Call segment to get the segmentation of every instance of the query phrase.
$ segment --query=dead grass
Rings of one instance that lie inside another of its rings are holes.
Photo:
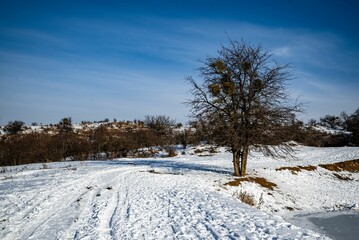
[[[212,147],[197,148],[194,150],[194,154],[195,154],[200,157],[203,157],[214,156],[214,154],[218,153],[218,151],[216,147],[210,146]]]
[[[161,173],[156,171],[152,169],[152,170],[147,171],[150,173],[157,174],[161,174]]]
[[[255,206],[256,202],[255,204],[254,196],[246,192],[242,192],[242,191],[236,194],[238,195],[236,197],[242,202],[251,206]]]
[[[338,172],[345,171],[354,173],[359,172],[359,159],[355,160],[352,160],[335,163],[327,164],[322,164],[318,166],[324,168],[330,171]],[[301,171],[304,170],[309,171],[313,171],[317,169],[317,166],[313,166],[309,165],[310,166],[305,166],[285,167],[281,167],[276,169],[276,171],[289,170],[293,173],[291,174],[296,174]],[[336,175],[339,179],[343,180],[345,179],[342,179]]]
[[[317,167],[315,166],[308,165],[310,166],[303,166],[287,167],[281,167],[276,169],[276,171],[289,170],[293,173],[291,174],[295,174],[295,175],[299,172],[303,170],[309,171],[313,171],[317,169]]]
[[[183,173],[171,172],[159,172],[152,169],[153,170],[149,170],[148,172],[154,174],[161,174],[176,175],[183,175]]]
[[[274,187],[278,186],[275,183],[271,182],[270,182],[264,178],[258,177],[242,177],[244,178],[239,178],[233,181],[226,183],[225,184],[225,185],[232,186],[238,186],[243,182],[253,182],[258,184],[261,186],[266,188],[270,190],[274,190]]]
[[[347,176],[344,176],[337,173],[334,173],[332,174],[340,180],[347,181],[352,181],[353,179]]]
[[[353,160],[341,162],[329,164],[325,164],[319,165],[321,167],[326,169],[330,171],[340,172],[341,171],[345,171],[354,173],[359,172],[359,159],[355,160]]]

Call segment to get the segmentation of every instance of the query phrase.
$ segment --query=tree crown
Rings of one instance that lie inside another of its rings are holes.
[[[192,110],[192,117],[206,121],[210,126],[210,133],[216,142],[238,148],[249,145],[262,148],[269,145],[278,145],[285,141],[284,127],[292,121],[294,112],[300,111],[300,104],[291,105],[286,83],[292,76],[288,65],[281,65],[274,61],[270,52],[264,51],[260,45],[253,46],[244,42],[230,41],[229,46],[222,46],[216,57],[209,57],[203,62],[203,66],[198,69],[203,80],[200,84],[191,77],[187,78],[192,87],[191,91],[193,99],[187,101]],[[273,153],[269,148],[265,147],[266,152]]]

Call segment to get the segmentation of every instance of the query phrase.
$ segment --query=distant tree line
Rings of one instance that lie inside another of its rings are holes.
[[[359,108],[350,115],[343,111],[340,115],[326,115],[322,117],[318,121],[314,119],[309,120],[304,131],[305,137],[302,141],[298,141],[308,145],[323,146],[359,146]],[[320,130],[318,127],[325,127],[328,131],[326,133]],[[330,131],[334,131],[334,133],[330,133]]]
[[[359,107],[355,112],[350,115],[344,112],[338,116],[334,115],[325,115],[318,120],[312,119],[305,123],[297,119],[295,115],[292,116],[292,120],[282,126],[282,132],[286,133],[282,140],[287,142],[294,141],[305,146],[324,147],[358,146],[359,146]],[[196,132],[197,141],[204,141],[222,146],[216,139],[215,133],[212,129],[213,127],[203,120],[190,122],[190,126],[196,129],[197,133]],[[274,145],[276,145],[278,140],[274,139],[268,143]]]
[[[144,120],[136,120],[136,128],[113,129],[110,122],[100,125],[96,129],[75,130],[71,118],[63,118],[56,124],[52,124],[55,133],[47,132],[32,132],[26,133],[25,123],[21,121],[12,121],[2,128],[6,134],[0,138],[0,166],[7,166],[34,163],[41,163],[66,160],[108,159],[124,157],[151,157],[138,151],[140,148],[159,146],[174,155],[172,145],[180,144],[185,147],[189,144],[198,144],[204,142],[213,144],[222,145],[214,135],[213,128],[210,123],[203,120],[191,121],[187,128],[179,128],[183,125],[163,115],[157,116],[146,115]],[[292,121],[285,125],[286,141],[292,140],[304,145],[320,147],[341,146],[359,146],[359,108],[350,115],[344,112],[338,116],[332,115],[326,115],[317,120],[311,119],[306,124],[292,116]],[[334,134],[320,130],[320,126],[338,131]],[[120,127],[128,123],[116,122]],[[274,140],[271,144],[277,144]]]
[[[2,129],[5,133],[0,140],[0,166],[6,166],[33,163],[39,163],[68,160],[109,159],[115,158],[136,156],[137,157],[147,157],[151,156],[138,151],[138,149],[149,147],[157,146],[161,147],[168,152],[171,157],[175,154],[174,150],[172,146],[178,144],[186,146],[188,141],[193,142],[191,139],[200,139],[187,133],[187,130],[175,130],[182,124],[176,124],[174,120],[162,115],[154,116],[147,115],[143,121],[137,120],[133,122],[129,121],[125,122],[115,122],[103,121],[101,125],[93,129],[91,128],[80,130],[74,128],[71,117],[61,119],[57,124],[52,125],[51,131],[38,132],[29,130],[22,121],[16,121],[10,122]],[[116,124],[117,128],[113,128],[111,124]],[[132,123],[136,127],[128,127]]]

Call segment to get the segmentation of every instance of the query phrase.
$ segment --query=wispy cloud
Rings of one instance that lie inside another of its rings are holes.
[[[287,57],[290,56],[290,51],[291,51],[289,47],[288,46],[284,46],[282,47],[276,48],[272,51],[275,56],[283,57]]]
[[[274,58],[285,64],[290,62],[296,70],[296,78],[293,82],[292,89],[295,94],[301,95],[304,102],[310,102],[309,109],[316,109],[314,115],[322,115],[329,109],[338,112],[345,110],[350,111],[359,100],[357,96],[359,86],[355,83],[359,77],[359,53],[344,47],[346,40],[331,32],[316,32],[306,29],[295,29],[277,28],[243,22],[202,19],[192,20],[144,17],[125,21],[103,21],[87,19],[71,19],[59,22],[57,27],[63,30],[59,34],[50,29],[3,29],[2,36],[7,40],[7,46],[0,46],[0,93],[1,110],[11,116],[16,116],[12,106],[19,112],[33,111],[33,115],[41,115],[41,109],[51,112],[52,121],[66,114],[83,121],[80,117],[97,118],[91,116],[127,118],[140,117],[147,113],[160,114],[169,114],[183,122],[188,109],[180,103],[186,99],[188,86],[184,83],[185,76],[192,75],[196,76],[195,68],[201,64],[196,59],[203,59],[208,55],[215,55],[221,44],[226,44],[229,38],[236,40],[243,39],[252,43],[260,43],[274,54]],[[0,120],[2,122],[9,120],[8,116]]]

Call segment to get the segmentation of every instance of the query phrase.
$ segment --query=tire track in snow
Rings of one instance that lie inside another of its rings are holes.
[[[67,236],[70,237],[72,235],[74,239],[112,239],[112,233],[111,220],[113,215],[117,208],[118,200],[118,189],[121,184],[121,175],[134,171],[138,171],[138,168],[132,168],[122,168],[106,170],[96,176],[97,184],[92,190],[93,193],[92,198],[87,199],[86,202],[80,201],[81,209],[81,213],[78,217],[78,221],[68,230]]]
[[[21,239],[46,239],[48,235],[61,237],[68,226],[73,223],[79,210],[77,206],[79,200],[92,192],[90,190],[85,188],[83,183],[85,182],[83,178],[81,178],[74,181],[72,180],[61,185],[53,186],[58,190],[54,190],[47,196],[52,196],[48,201],[41,203],[33,208],[33,209],[37,208],[37,214],[28,219],[31,221],[32,228],[26,230]],[[71,213],[70,216],[63,217],[63,213]]]
[[[37,226],[45,223],[48,218],[47,214],[52,215],[52,213],[57,212],[55,209],[55,206],[59,206],[59,190],[60,187],[69,191],[68,187],[73,184],[59,183],[59,181],[52,181],[46,185],[42,188],[29,190],[21,193],[19,199],[13,204],[19,206],[19,202],[23,202],[23,198],[27,199],[29,195],[31,200],[27,200],[25,204],[20,204],[21,208],[15,207],[16,212],[9,220],[9,228],[12,225],[20,225],[19,232],[16,234],[19,235],[24,234],[20,239],[25,239],[30,237],[33,232],[38,228]],[[35,224],[35,229],[30,229],[34,226]],[[61,203],[65,201],[61,199]],[[9,239],[13,239],[10,236]]]
[[[113,188],[110,191],[110,196],[108,196],[106,201],[102,205],[104,206],[99,213],[99,223],[98,227],[99,233],[99,237],[103,239],[115,239],[114,234],[113,223],[118,210],[121,206],[119,204],[119,200],[120,190],[123,186],[123,181],[127,175],[140,170],[138,166],[135,168],[130,168],[130,170],[127,169],[126,171],[122,172],[123,170],[120,173],[116,174],[115,180],[116,184],[112,184]]]
[[[104,164],[102,168],[95,164],[85,168],[82,174],[51,185],[43,192],[35,188],[35,192],[51,195],[50,205],[41,202],[38,208],[45,211],[36,212],[23,222],[16,229],[25,228],[19,234],[14,232],[7,235],[5,239],[75,239],[190,239],[238,239],[242,238],[257,239],[266,239],[294,237],[300,239],[309,236],[315,239],[315,235],[307,231],[298,229],[277,217],[265,214],[239,203],[229,196],[218,194],[211,186],[211,176],[189,172],[184,175],[156,174],[140,171],[151,167],[142,165],[134,167],[128,167],[121,165],[115,167]],[[39,202],[45,196],[39,196]],[[48,189],[54,187],[53,191]],[[62,187],[62,191],[57,190]]]
[[[76,180],[74,177],[70,177],[64,181],[51,181],[42,189],[33,189],[34,194],[30,198],[25,204],[22,204],[23,208],[19,209],[14,203],[16,215],[10,218],[7,224],[9,229],[14,225],[20,226],[18,233],[10,232],[4,236],[7,239],[46,239],[50,236],[61,239],[65,236],[75,237],[76,233],[70,234],[67,229],[74,229],[79,226],[81,215],[86,216],[86,221],[88,218],[88,206],[93,205],[94,199],[99,199],[96,195],[93,189],[87,189],[87,187],[98,183],[101,185],[98,189],[107,187],[111,181],[111,183],[115,181],[115,176],[120,172],[125,170],[121,168],[112,169],[114,168],[101,171],[91,172],[80,175],[76,175]],[[95,222],[84,225],[89,229],[93,229],[97,232],[96,226],[99,224]],[[28,195],[23,192],[19,196],[24,196]],[[101,177],[108,175],[110,177],[101,179]],[[108,194],[112,191],[105,190]],[[17,203],[22,201],[18,199]]]

